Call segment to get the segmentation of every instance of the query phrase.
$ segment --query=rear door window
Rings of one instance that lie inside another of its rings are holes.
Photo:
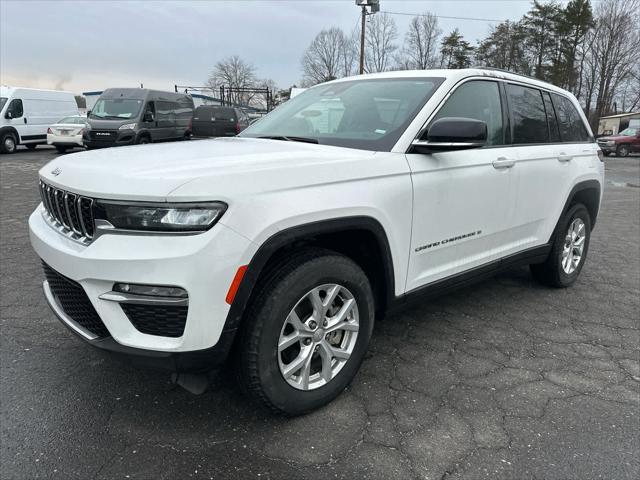
[[[213,113],[216,120],[231,121],[236,121],[236,114],[234,108],[215,108]]]
[[[513,129],[513,144],[536,144],[549,142],[549,132],[547,122],[547,117],[541,91],[535,88],[512,84],[507,84],[507,93],[512,117]]]
[[[590,140],[590,136],[577,110],[571,101],[566,97],[556,94],[551,94],[558,119],[561,142],[586,142]]]
[[[498,82],[479,80],[466,82],[456,89],[436,115],[433,120],[448,117],[460,117],[484,121],[487,125],[488,136],[486,145],[504,145],[504,136],[502,110]],[[399,110],[403,107],[398,105]]]

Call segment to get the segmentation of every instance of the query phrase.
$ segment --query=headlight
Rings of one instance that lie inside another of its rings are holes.
[[[125,130],[130,129],[128,130],[133,130],[135,129],[137,124],[134,122],[135,123],[131,123],[125,124],[119,127],[119,130]]]
[[[228,206],[222,202],[198,203],[178,203],[174,204],[162,203],[143,203],[137,204],[133,203],[98,201],[95,207],[95,218],[106,220],[116,228],[130,230],[168,232],[176,232],[205,231],[212,227],[225,211]]]

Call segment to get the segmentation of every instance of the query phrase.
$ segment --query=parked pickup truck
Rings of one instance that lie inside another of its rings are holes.
[[[39,185],[42,200],[29,219],[31,242],[45,269],[44,293],[53,311],[66,326],[91,345],[183,372],[203,372],[233,356],[225,365],[236,370],[241,387],[259,404],[288,415],[302,414],[328,403],[347,387],[364,359],[377,316],[416,297],[444,292],[516,265],[529,265],[534,278],[552,287],[573,285],[586,261],[591,233],[597,218],[604,182],[602,156],[579,104],[569,92],[538,80],[493,70],[463,69],[391,72],[346,78],[315,86],[293,98],[233,138],[86,152],[57,158],[39,170]],[[547,300],[544,291],[539,291],[541,305]]]
[[[602,149],[603,153],[607,156],[613,153],[620,157],[625,157],[634,152],[640,152],[640,127],[629,127],[616,135],[601,137],[597,139],[598,146]]]

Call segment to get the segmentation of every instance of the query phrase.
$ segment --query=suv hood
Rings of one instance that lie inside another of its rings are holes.
[[[98,198],[147,201],[166,201],[173,191],[196,179],[208,186],[209,193],[219,199],[231,198],[242,191],[261,191],[285,188],[307,182],[313,183],[340,180],[345,174],[336,170],[336,163],[347,162],[353,167],[346,169],[350,177],[361,171],[361,161],[372,156],[374,152],[304,143],[246,138],[217,138],[206,140],[109,148],[64,155],[53,160],[40,170],[40,176],[48,183],[79,194]],[[292,170],[304,169],[303,175],[293,174]],[[192,200],[184,197],[189,194],[181,193],[181,200]]]

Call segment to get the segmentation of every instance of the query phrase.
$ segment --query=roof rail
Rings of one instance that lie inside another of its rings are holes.
[[[494,71],[516,75],[528,78],[542,82],[548,83],[541,79],[537,78],[533,76],[515,72],[504,69],[494,67],[484,66],[477,66],[475,67],[471,67],[476,69]]]

